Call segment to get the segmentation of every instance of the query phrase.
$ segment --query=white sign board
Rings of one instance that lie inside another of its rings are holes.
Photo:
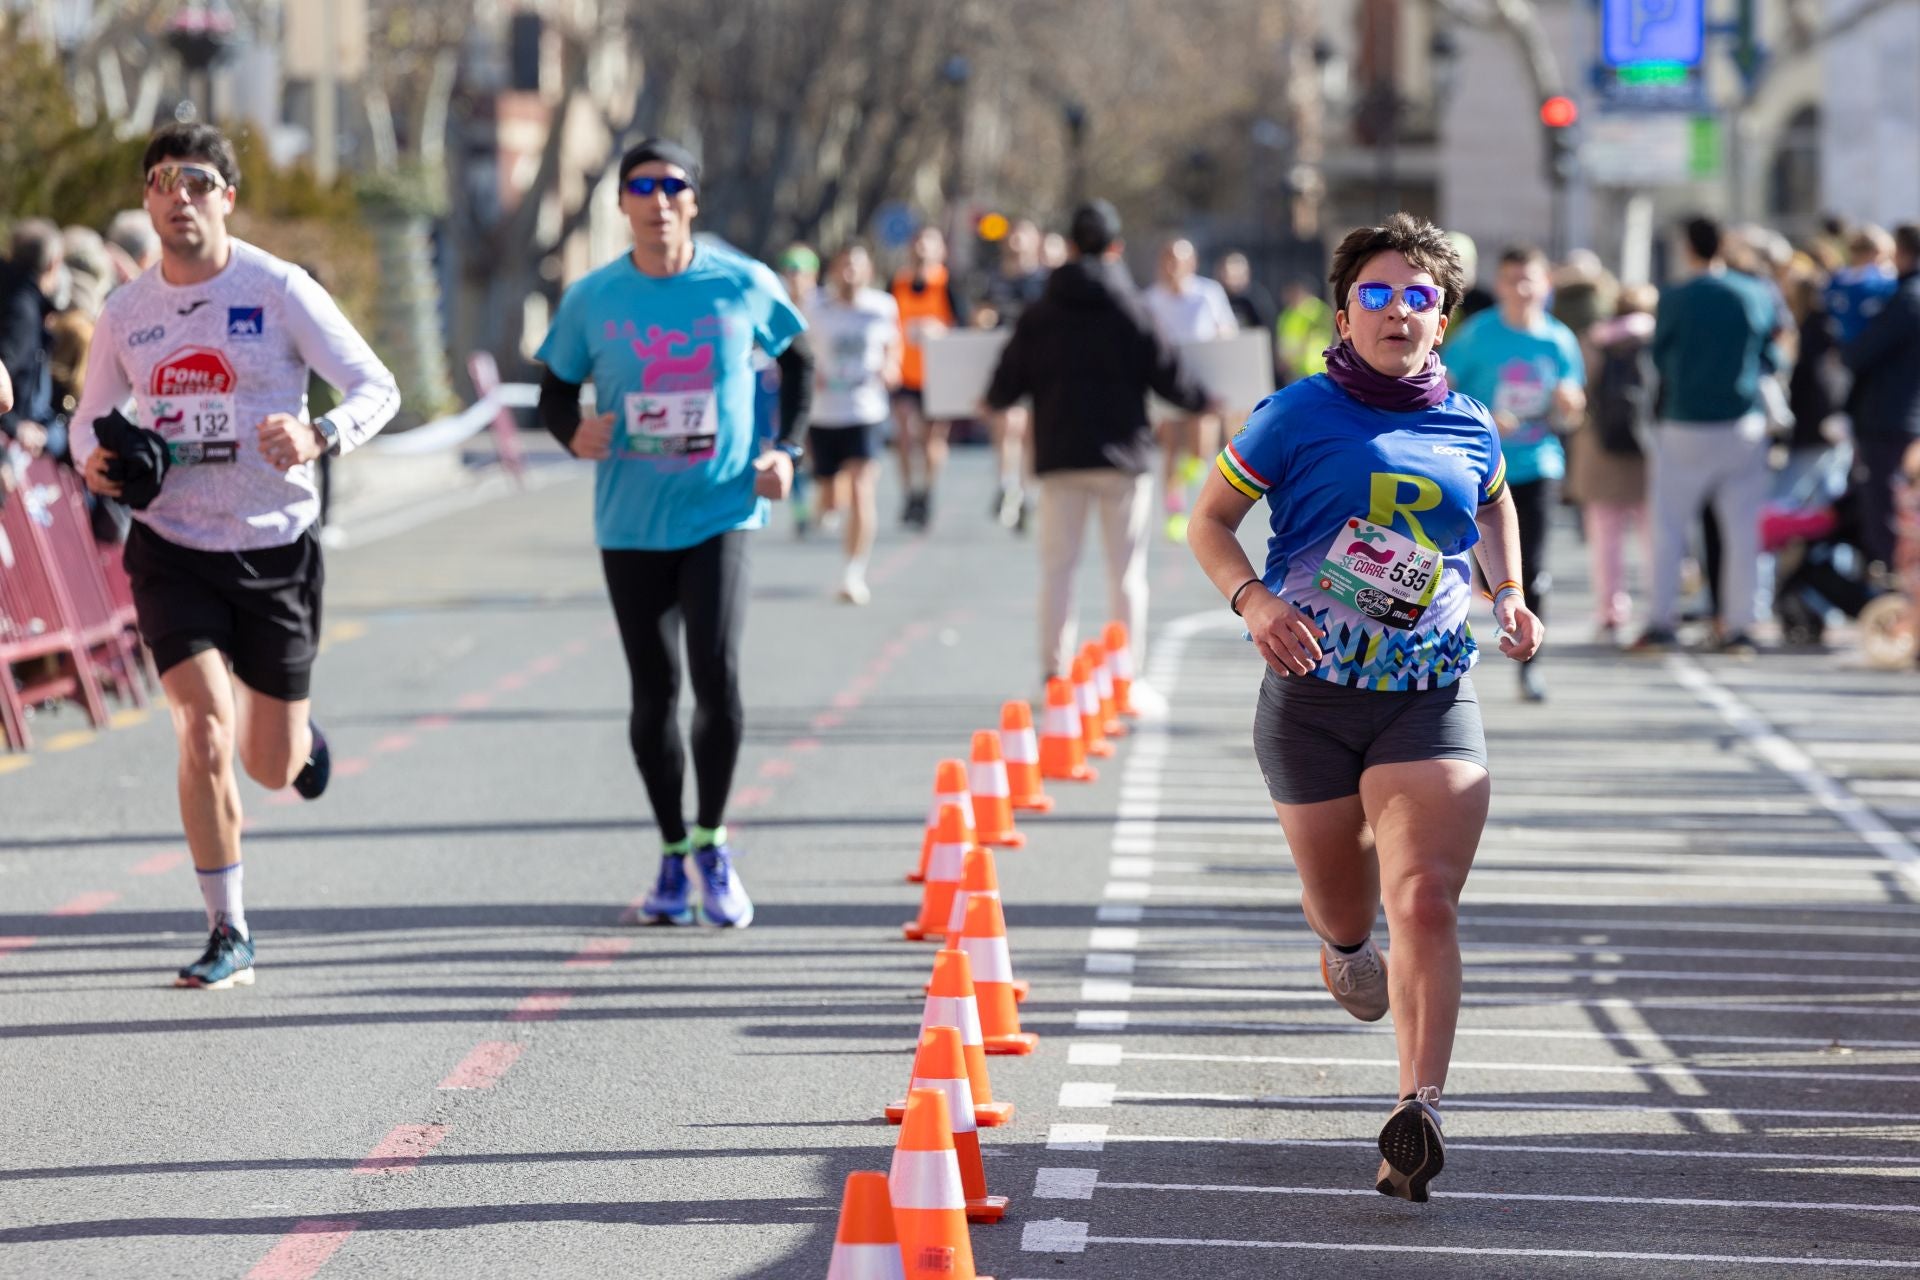
[[[1676,113],[1612,114],[1594,113],[1583,123],[1587,133],[1581,147],[1581,166],[1593,183],[1610,186],[1645,187],[1687,183],[1692,180],[1692,116]]]
[[[984,330],[952,330],[927,340],[923,345],[925,358],[923,388],[924,414],[934,421],[973,418],[985,397],[1000,354],[1012,332],[1006,329]]]
[[[1200,383],[1222,403],[1228,416],[1243,416],[1274,390],[1272,336],[1267,330],[1243,330],[1231,338],[1180,344],[1182,361]],[[1187,416],[1186,412],[1154,395],[1150,407],[1150,418],[1156,422]]]

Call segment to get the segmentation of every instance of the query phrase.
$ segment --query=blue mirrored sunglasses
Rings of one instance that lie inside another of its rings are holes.
[[[1382,282],[1368,282],[1355,285],[1354,293],[1361,306],[1368,311],[1381,311],[1390,306],[1397,291],[1412,312],[1422,313],[1432,310],[1439,304],[1442,294],[1441,289],[1434,285],[1410,284],[1396,291],[1395,287]]]
[[[624,188],[628,193],[645,197],[654,195],[656,191],[661,191],[670,197],[676,197],[682,193],[691,189],[693,184],[686,179],[677,177],[636,176],[628,179],[624,184]]]

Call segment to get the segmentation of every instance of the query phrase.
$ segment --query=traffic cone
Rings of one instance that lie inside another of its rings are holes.
[[[1123,736],[1129,731],[1119,718],[1106,650],[1101,641],[1089,641],[1082,651],[1088,661],[1101,709],[1103,732],[1109,737]]]
[[[970,1241],[964,1185],[955,1147],[946,1093],[938,1088],[913,1089],[907,1103],[907,1117],[893,1156],[888,1182],[907,1280],[992,1280],[976,1274]]]
[[[904,1264],[896,1230],[886,1174],[871,1170],[848,1174],[835,1242],[826,1280],[904,1280]]]
[[[954,902],[948,918],[946,947],[958,949],[964,929],[968,900],[976,893],[1000,899],[996,867],[991,851],[977,846],[965,855],[961,887],[954,895]],[[1017,979],[1013,985],[1016,1000],[1024,1000],[1029,993],[1030,983]],[[931,981],[924,990],[931,992]]]
[[[1047,703],[1043,716],[1039,750],[1042,776],[1048,780],[1093,782],[1098,776],[1097,770],[1086,762],[1083,735],[1073,686],[1066,680],[1054,676],[1047,681]]]
[[[960,1031],[954,1026],[941,1026],[923,1030],[916,1054],[914,1076],[908,1095],[921,1088],[939,1088],[946,1096],[965,1197],[967,1219],[974,1222],[998,1222],[1004,1215],[1008,1203],[1007,1196],[988,1196],[977,1127],[973,1117],[969,1083]]]
[[[923,833],[923,844],[917,869],[909,873],[906,878],[909,883],[923,883],[926,878],[940,807],[947,804],[960,805],[967,816],[971,831],[972,802],[969,792],[967,763],[957,759],[948,759],[938,762],[933,793]]]
[[[993,1099],[977,1002],[971,978],[970,962],[964,950],[942,949],[935,957],[932,988],[925,1001],[921,1031],[938,1026],[952,1026],[960,1029],[976,1125],[983,1127],[998,1127],[1013,1118],[1014,1104]],[[884,1108],[889,1123],[900,1123],[908,1104],[900,1100]]]
[[[1039,743],[1034,731],[1030,707],[1023,699],[1003,703],[1000,734],[1004,762],[1008,773],[1011,804],[1016,811],[1048,812],[1053,808],[1053,799],[1044,793],[1041,776]]]
[[[1109,757],[1115,754],[1115,747],[1105,736],[1099,698],[1087,660],[1084,656],[1074,658],[1071,670],[1071,679],[1082,732],[1083,747],[1088,756]]]
[[[1006,937],[1003,907],[998,895],[979,894],[969,898],[959,948],[967,954],[975,981],[976,1001],[981,1017],[985,1051],[990,1054],[1031,1054],[1037,1046],[1038,1035],[1020,1030],[1010,951]]]
[[[1131,688],[1135,678],[1128,629],[1124,623],[1116,621],[1108,624],[1104,630],[1103,639],[1108,653],[1110,674],[1113,684],[1116,709],[1121,715],[1131,717],[1137,714],[1131,702]]]
[[[977,843],[1012,848],[1024,847],[1025,837],[1016,830],[1011,799],[1010,779],[1005,765],[998,733],[984,729],[973,734],[969,780]]]
[[[972,845],[972,834],[965,811],[958,804],[944,804],[939,807],[920,911],[916,919],[903,924],[903,936],[909,940],[941,939],[951,912],[954,898],[962,882],[965,855]]]

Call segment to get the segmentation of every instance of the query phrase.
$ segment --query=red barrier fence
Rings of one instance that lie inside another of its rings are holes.
[[[0,504],[0,733],[11,750],[31,747],[27,709],[66,698],[78,702],[95,728],[107,723],[105,690],[136,706],[145,705],[150,661],[137,637],[131,593],[119,561],[119,548],[100,548],[93,537],[78,479],[67,469],[41,458],[27,468],[21,485]]]

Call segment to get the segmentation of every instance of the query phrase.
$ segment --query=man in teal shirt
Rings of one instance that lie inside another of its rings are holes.
[[[1721,255],[1722,227],[1704,216],[1685,223],[1683,238],[1693,278],[1662,293],[1651,351],[1661,382],[1662,409],[1648,455],[1652,553],[1650,621],[1633,648],[1658,652],[1675,644],[1681,570],[1691,528],[1704,504],[1711,502],[1721,534],[1720,648],[1727,653],[1752,654],[1759,582],[1759,517],[1769,486],[1768,441],[1760,382],[1779,366],[1773,340],[1782,323],[1773,296],[1759,280],[1727,270]]]
[[[691,236],[701,172],[692,155],[673,143],[651,138],[629,150],[622,160],[620,206],[633,231],[633,250],[572,285],[564,295],[538,357],[548,366],[539,401],[542,423],[576,456],[596,460],[594,527],[632,681],[630,741],[664,844],[658,877],[640,912],[648,923],[692,923],[686,859],[691,852],[700,875],[701,908],[709,925],[744,928],[754,913],[727,849],[724,815],[743,732],[737,653],[746,604],[746,536],[767,522],[767,500],[787,496],[807,423],[813,368],[801,316],[770,269],[747,257]],[[782,370],[780,435],[763,451],[755,430],[752,348],[776,357]],[[691,735],[698,808],[691,832],[682,811],[685,756],[676,716],[683,634],[695,706]],[[579,392],[591,380],[596,412],[582,416]]]
[[[1585,364],[1577,338],[1547,311],[1550,282],[1545,254],[1530,246],[1514,246],[1502,253],[1494,285],[1498,308],[1475,313],[1446,342],[1441,355],[1454,388],[1488,406],[1498,428],[1519,524],[1524,600],[1530,611],[1544,619],[1551,578],[1546,559],[1549,526],[1567,461],[1557,431],[1572,423],[1584,407]],[[1547,693],[1539,669],[1531,659],[1520,667],[1521,692],[1528,701],[1543,701]]]

